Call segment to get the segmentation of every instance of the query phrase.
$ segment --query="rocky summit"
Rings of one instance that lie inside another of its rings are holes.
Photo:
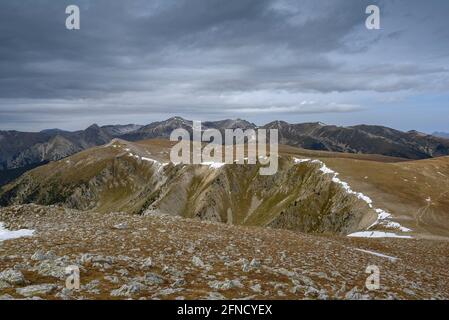
[[[54,206],[21,205],[0,209],[0,217],[10,229],[25,228],[35,230],[35,235],[0,243],[0,299],[245,299],[449,299],[447,270],[449,242],[402,239],[364,239],[322,235],[314,235],[269,228],[236,226],[163,215],[133,215],[121,212],[107,213],[85,212]],[[380,271],[380,289],[368,290],[366,286],[367,266],[376,265]],[[69,265],[80,269],[80,288],[67,290],[65,270]]]

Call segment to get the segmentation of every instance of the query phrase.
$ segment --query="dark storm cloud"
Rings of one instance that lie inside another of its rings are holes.
[[[444,64],[448,58],[448,31],[438,27],[448,25],[442,12],[449,7],[445,1],[434,1],[432,10],[417,1],[393,1],[337,0],[333,1],[259,0],[161,0],[145,1],[77,0],[65,1],[41,0],[2,0],[0,7],[0,124],[43,119],[43,115],[64,121],[64,117],[94,116],[98,118],[104,113],[129,115],[152,114],[222,114],[228,116],[244,112],[249,115],[261,113],[285,114],[296,113],[349,112],[365,108],[363,92],[394,95],[399,92],[446,91],[449,82],[448,71]],[[366,5],[374,3],[380,5],[385,13],[382,17],[383,30],[371,32],[364,27]],[[70,4],[79,5],[81,12],[81,31],[65,30],[65,7]],[[419,5],[420,19],[427,22],[427,27],[416,28],[417,17],[407,20],[407,9]],[[415,39],[424,39],[419,47],[413,45]],[[439,30],[426,40],[426,32]],[[384,55],[383,60],[378,62],[379,55]]]
[[[328,64],[325,58],[315,56],[336,48],[342,37],[361,21],[360,14],[352,14],[363,12],[363,1],[342,1],[340,5],[332,6],[337,9],[321,15],[310,21],[294,23],[295,17],[305,15],[288,9],[276,9],[275,2],[264,0],[238,0],[234,1],[212,0],[197,0],[148,2],[142,1],[76,1],[81,10],[82,28],[77,32],[68,32],[64,27],[64,10],[69,1],[3,1],[0,12],[2,49],[0,53],[2,72],[0,93],[2,97],[22,97],[37,98],[89,96],[121,90],[150,90],[154,87],[177,79],[161,79],[157,72],[164,68],[202,68],[231,65],[240,65],[243,79],[234,86],[244,90],[241,85],[254,86],[254,82],[261,85],[273,75],[273,69],[289,70],[321,69]],[[222,81],[224,89],[230,89],[225,78],[209,78],[212,87],[220,87]],[[292,61],[277,65],[283,54],[289,54]],[[142,74],[142,70],[147,70],[148,74]]]

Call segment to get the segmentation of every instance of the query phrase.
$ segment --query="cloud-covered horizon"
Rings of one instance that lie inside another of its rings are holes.
[[[437,0],[431,2],[398,0],[393,1],[337,0],[332,1],[292,0],[132,0],[76,0],[66,1],[36,0],[2,0],[0,7],[0,129],[17,129],[31,131],[46,128],[80,129],[91,123],[146,123],[176,115],[194,119],[244,118],[256,123],[283,120],[292,122],[317,121],[343,125],[361,123],[381,124],[403,129],[416,129],[424,131],[449,130],[449,1]],[[65,29],[65,8],[70,4],[77,4],[81,11],[81,30],[69,31]],[[370,4],[377,4],[381,9],[381,30],[366,30],[365,25],[365,8]]]

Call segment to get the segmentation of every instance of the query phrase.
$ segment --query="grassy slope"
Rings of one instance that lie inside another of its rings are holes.
[[[315,157],[325,162],[327,166],[340,173],[340,178],[350,184],[354,190],[364,193],[372,198],[376,207],[390,211],[394,215],[395,220],[419,233],[449,237],[449,157],[443,157],[431,159],[414,161],[405,161],[400,159],[380,156],[336,154],[298,150],[288,147],[288,153],[293,155]]]
[[[418,234],[440,236],[449,236],[449,157],[417,161],[404,161],[404,159],[373,155],[346,154],[305,150],[286,146],[280,146],[280,154],[285,155],[321,159],[331,168],[340,173],[340,179],[348,182],[355,191],[362,192],[373,199],[375,207],[390,211],[401,224],[412,229]],[[114,172],[106,188],[100,188],[97,194],[81,195],[98,201],[97,211],[103,212],[125,210],[133,212],[139,212],[158,197],[152,178],[155,173],[151,166],[126,155],[122,148],[98,147],[84,151],[66,159],[32,170],[28,174],[37,184],[27,201],[38,201],[43,198],[38,186],[44,184],[55,189],[50,192],[58,195],[53,198],[47,199],[46,203],[56,203],[66,196],[78,185],[88,185],[94,179],[96,184],[108,178],[100,174],[105,170]],[[266,201],[248,217],[255,196],[260,199],[265,196],[251,189],[251,185],[257,176],[257,170],[251,170],[246,166],[242,166],[242,173],[238,170],[226,170],[227,179],[236,185],[232,186],[243,191],[231,197],[222,194],[219,213],[223,220],[227,219],[229,208],[232,212],[234,222],[255,225],[266,224],[284,209],[282,203],[292,202],[288,195],[281,192],[270,194]],[[202,191],[212,188],[224,188],[215,181],[214,175],[204,178],[195,177],[187,189],[187,203],[179,214],[189,217],[193,216],[198,201],[206,201],[198,198]],[[118,142],[127,146],[132,152],[167,162],[169,147],[174,144],[166,140],[149,140],[136,143]],[[329,203],[323,203],[321,207],[310,207],[309,210],[323,210]],[[10,190],[15,186],[11,183],[2,190]],[[307,172],[298,172],[300,176],[305,176]],[[296,170],[307,170],[302,166]]]

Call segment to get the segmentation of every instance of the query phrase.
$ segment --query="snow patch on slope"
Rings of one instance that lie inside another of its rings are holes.
[[[375,256],[384,258],[388,259],[393,262],[397,261],[399,259],[396,257],[390,256],[376,252],[362,249],[355,248],[355,250],[365,253],[370,254]]]
[[[362,231],[360,232],[356,232],[348,235],[348,237],[372,238],[395,238],[412,239],[412,237],[407,235],[398,235],[394,233],[389,232],[377,231]]]
[[[349,194],[355,195],[359,199],[367,203],[370,208],[374,209],[378,216],[376,222],[367,228],[369,229],[377,225],[380,225],[386,228],[390,229],[394,229],[398,230],[402,232],[409,232],[413,230],[404,227],[396,222],[390,220],[392,215],[383,209],[373,208],[373,202],[371,198],[367,196],[360,192],[353,191],[349,184],[343,181],[338,177],[339,173],[327,167],[324,162],[318,160],[304,159],[294,158],[294,163],[299,164],[309,162],[321,165],[320,166],[320,171],[324,174],[333,174],[332,181],[337,184],[338,184]],[[394,235],[396,234],[390,233],[373,231],[374,233],[370,233],[371,237],[381,237],[382,234],[384,238],[385,237],[403,237]],[[359,236],[368,236],[368,234],[362,233],[353,233]],[[408,239],[412,237],[407,236]]]
[[[218,169],[224,166],[225,164],[226,163],[214,162],[204,162],[202,163],[201,164],[201,165],[206,166],[208,166],[213,169]]]
[[[157,160],[150,158],[146,157],[142,157],[138,155],[136,155],[132,153],[128,153],[129,156],[132,157],[133,157],[139,160],[149,162],[156,166],[158,168],[158,172],[162,170],[165,166],[169,165],[169,163],[163,163]]]
[[[312,160],[310,159],[304,159],[294,158],[294,160],[295,164],[299,164],[307,162],[309,162]]]
[[[124,150],[128,152],[128,156],[136,158],[136,159],[144,161],[149,162],[156,165],[161,169],[166,166],[170,164],[168,163],[163,163],[157,160],[150,158],[146,157],[142,157],[133,153],[129,152],[129,148]],[[213,169],[218,169],[224,166],[225,164],[226,163],[214,162],[204,162],[200,165],[207,166],[208,166]],[[175,163],[173,164],[177,165],[179,164]]]
[[[23,229],[15,231],[11,231],[4,228],[4,224],[0,222],[0,241],[15,239],[23,237],[28,237],[33,235],[35,231],[33,230]]]

